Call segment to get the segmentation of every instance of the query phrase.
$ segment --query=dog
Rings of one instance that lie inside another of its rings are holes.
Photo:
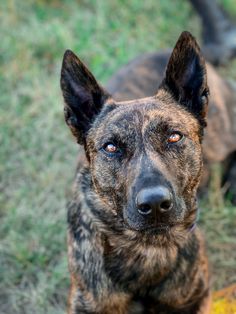
[[[222,78],[210,63],[206,63],[208,82],[210,91],[209,106],[207,117],[207,126],[204,137],[203,146],[203,150],[204,168],[200,184],[199,195],[205,194],[209,184],[209,179],[211,176],[211,164],[220,163],[222,170],[222,186],[228,186],[227,193],[232,203],[236,205],[236,83]],[[148,53],[138,57],[126,64],[113,75],[106,86],[108,92],[112,94],[115,99],[119,101],[146,97],[155,93],[157,87],[161,84],[171,52],[167,50],[159,53]]]
[[[68,250],[71,284],[68,309],[69,314],[86,313],[109,314],[155,313],[164,314],[209,314],[211,299],[208,265],[203,238],[196,224],[198,213],[196,195],[201,176],[203,166],[202,143],[206,121],[209,91],[207,81],[205,62],[195,38],[189,32],[183,32],[178,40],[169,60],[164,78],[154,96],[128,101],[116,102],[109,93],[99,85],[94,77],[73,52],[65,51],[61,73],[61,87],[65,103],[64,110],[66,122],[78,142],[82,147],[75,183],[74,196],[68,207]]]

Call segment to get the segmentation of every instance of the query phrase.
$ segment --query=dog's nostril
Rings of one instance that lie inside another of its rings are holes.
[[[147,215],[151,214],[152,210],[151,206],[150,205],[142,204],[144,205],[139,205],[138,210],[138,212],[142,215]]]
[[[164,212],[170,210],[172,207],[172,202],[169,200],[165,200],[167,201],[163,201],[160,205],[160,210]]]

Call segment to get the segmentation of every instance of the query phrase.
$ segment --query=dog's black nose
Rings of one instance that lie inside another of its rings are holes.
[[[171,195],[169,191],[166,187],[162,186],[161,186],[156,187],[143,189],[138,193],[136,199],[136,203],[137,209],[140,214],[144,216],[152,214],[161,214],[166,212],[170,210],[171,209],[173,204]]]

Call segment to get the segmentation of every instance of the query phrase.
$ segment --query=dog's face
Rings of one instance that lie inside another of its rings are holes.
[[[202,164],[201,143],[205,119],[207,100],[207,87],[204,61],[194,38],[188,33],[183,33],[177,43],[167,67],[165,79],[154,97],[124,102],[117,102],[100,87],[92,75],[75,55],[70,52],[65,53],[62,69],[61,84],[65,101],[65,113],[66,121],[79,143],[84,145],[89,164],[93,191],[100,202],[104,204],[102,216],[109,217],[114,225],[123,223],[127,228],[141,232],[162,233],[181,226],[182,230],[188,230],[194,224],[196,217],[196,209],[195,204],[196,190],[200,179]]]

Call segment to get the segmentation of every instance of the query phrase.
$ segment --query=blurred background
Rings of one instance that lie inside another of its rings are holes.
[[[119,67],[138,55],[172,47],[183,30],[191,31],[201,43],[201,26],[199,18],[187,0],[172,1],[162,0],[130,1],[118,0],[109,1],[101,0],[84,0],[79,1],[65,0],[20,0],[0,1],[0,220],[0,314],[21,313],[64,313],[69,284],[69,274],[67,268],[66,229],[66,201],[70,192],[76,165],[78,147],[64,122],[63,111],[63,102],[59,86],[60,70],[63,53],[68,48],[74,51],[89,67],[99,81],[104,84]],[[200,221],[206,234],[213,271],[213,288],[218,289],[236,281],[236,209],[226,201],[220,206],[210,206],[206,199],[201,204],[202,209]],[[218,69],[222,75],[236,80],[236,59]],[[232,19],[236,20],[236,0],[219,0]]]

